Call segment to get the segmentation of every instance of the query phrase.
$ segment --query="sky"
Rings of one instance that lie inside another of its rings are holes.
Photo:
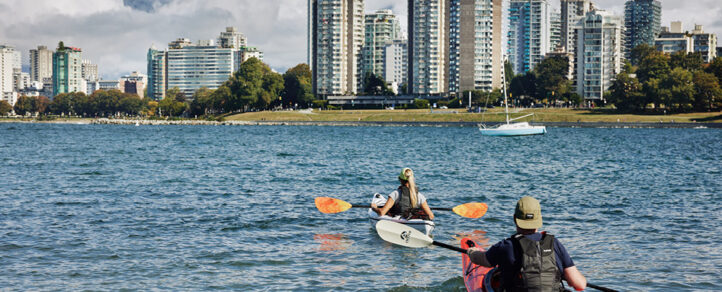
[[[280,72],[306,61],[306,42],[307,0],[0,0],[0,43],[14,46],[21,51],[24,65],[29,65],[29,50],[43,44],[54,49],[61,40],[65,45],[82,48],[84,58],[99,66],[99,73],[103,79],[114,79],[134,71],[146,72],[146,53],[151,46],[165,50],[169,42],[181,37],[190,38],[194,43],[200,39],[216,39],[226,26],[234,26],[247,36],[249,45],[257,47],[264,52],[264,61],[272,68]],[[722,36],[722,0],[661,0],[663,8],[662,26],[668,26],[671,21],[682,21],[686,30],[692,30],[695,23],[703,25],[706,32],[712,32]],[[366,0],[366,11],[371,12],[378,9],[392,9],[402,20],[402,28],[406,26],[407,0]],[[596,7],[623,15],[624,0],[595,0]],[[559,0],[552,0],[552,6],[559,8]]]

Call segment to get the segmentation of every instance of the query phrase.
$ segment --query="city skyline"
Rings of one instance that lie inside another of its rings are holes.
[[[280,73],[300,63],[306,63],[306,0],[272,0],[264,1],[240,0],[124,0],[62,0],[58,1],[42,0],[32,1],[0,0],[0,44],[12,45],[21,52],[24,67],[29,66],[29,50],[43,44],[54,51],[59,41],[83,49],[83,58],[98,64],[100,76],[105,79],[114,79],[134,71],[146,72],[146,51],[152,44],[162,49],[170,42],[181,36],[195,41],[216,38],[219,31],[228,26],[234,26],[248,37],[248,45],[257,47],[265,53],[265,62]],[[703,25],[706,32],[722,34],[722,21],[716,17],[722,12],[722,6],[714,0],[707,0],[683,3],[676,1],[662,0],[662,26],[668,26],[671,21],[682,20],[685,30],[692,30],[695,24]],[[406,31],[407,0],[365,0],[365,12],[371,12],[381,9],[391,9],[400,19],[402,30]],[[596,7],[621,15],[624,11],[624,0],[599,0],[594,2]],[[559,0],[551,0],[552,7],[559,9]]]

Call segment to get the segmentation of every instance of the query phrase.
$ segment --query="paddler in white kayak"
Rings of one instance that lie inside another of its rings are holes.
[[[415,219],[434,220],[434,215],[427,203],[425,196],[418,192],[413,171],[409,168],[404,168],[398,178],[400,182],[400,186],[393,192],[389,195],[386,203],[380,210],[376,204],[372,203],[371,208],[381,216],[388,215],[393,217],[399,215],[405,219]]]
[[[516,225],[516,234],[494,245],[485,252],[475,247],[469,248],[467,253],[473,263],[487,267],[497,267],[501,272],[501,279],[502,291],[564,291],[562,282],[562,278],[577,291],[583,291],[587,285],[586,279],[577,268],[564,247],[554,236],[549,233],[536,231],[542,226],[541,208],[539,201],[532,197],[527,196],[520,199],[517,203],[514,216],[514,221]]]

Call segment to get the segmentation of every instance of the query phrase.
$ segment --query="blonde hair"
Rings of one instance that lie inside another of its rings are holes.
[[[414,174],[412,170],[408,168],[407,167],[404,171],[404,175],[405,175],[409,184],[410,196],[411,203],[412,207],[416,208],[418,199],[417,196],[418,192],[417,187],[415,183],[415,179]]]

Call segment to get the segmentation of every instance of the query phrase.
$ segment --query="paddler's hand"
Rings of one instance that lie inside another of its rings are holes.
[[[482,250],[477,247],[471,247],[467,249],[467,255],[471,256],[472,253],[477,251],[481,251]]]

